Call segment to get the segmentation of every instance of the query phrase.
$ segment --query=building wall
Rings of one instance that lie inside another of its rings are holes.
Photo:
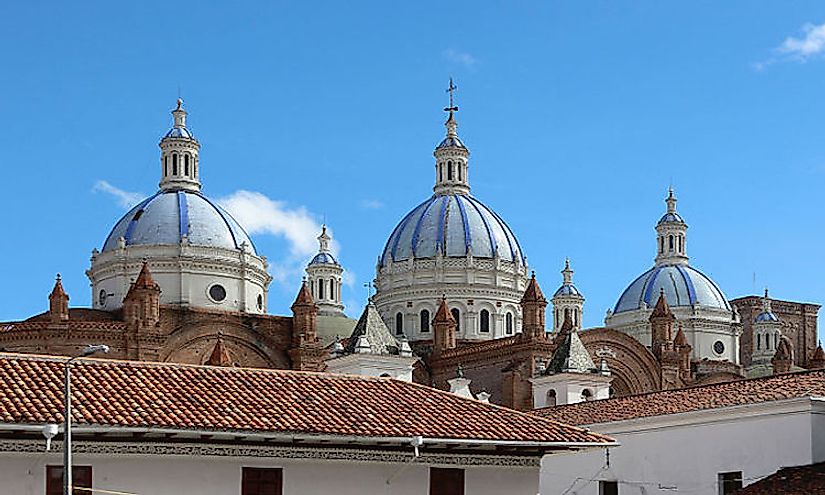
[[[622,445],[610,451],[610,468],[605,468],[605,454],[603,450],[586,452],[574,456],[567,454],[544,456],[541,472],[541,494],[557,494],[572,486],[571,493],[582,495],[598,495],[598,480],[620,481],[619,492],[623,494],[689,493],[715,495],[717,475],[722,472],[742,471],[746,485],[785,466],[801,465],[825,460],[825,449],[821,446],[825,438],[825,403],[806,398],[658,417],[589,426],[592,430],[612,436]]]
[[[337,495],[385,494],[400,495],[427,495],[429,483],[429,467],[406,464],[302,461],[255,458],[212,458],[120,456],[97,456],[75,455],[74,465],[91,465],[93,473],[93,488],[145,495],[227,495],[240,494],[241,475],[242,467],[283,467],[284,495],[325,495],[333,493]],[[45,493],[45,465],[60,465],[62,459],[59,453],[39,455],[0,454],[0,493],[12,495],[40,495]],[[516,495],[535,495],[538,490],[538,468],[470,467],[465,470],[465,493],[469,495],[495,495],[504,493]]]
[[[790,339],[794,350],[794,362],[797,366],[806,367],[817,345],[817,319],[820,306],[818,305],[771,299],[772,311],[780,318],[782,334]],[[740,338],[740,359],[742,364],[746,366],[751,364],[752,360],[753,338],[753,323],[756,316],[762,311],[763,303],[761,298],[754,295],[731,300],[730,303],[739,311],[743,327],[743,332]]]

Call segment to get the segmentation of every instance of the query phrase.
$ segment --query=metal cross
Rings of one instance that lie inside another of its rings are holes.
[[[374,288],[374,286],[372,282],[368,282],[363,284],[364,287],[367,288],[368,296],[367,300],[369,301],[371,299],[372,295],[372,291]]]
[[[458,111],[458,107],[454,103],[454,93],[457,88],[454,84],[451,77],[449,81],[449,86],[447,90],[446,90],[449,94],[449,106],[443,110],[449,112]]]

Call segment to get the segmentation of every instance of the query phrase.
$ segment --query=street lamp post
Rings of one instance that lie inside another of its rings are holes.
[[[105,353],[109,353],[109,346],[105,345],[88,345],[83,350],[80,355],[70,359],[65,363],[64,370],[64,431],[63,454],[63,495],[71,495],[72,487],[72,468],[71,445],[71,368],[73,361],[79,358],[87,357],[100,352]]]

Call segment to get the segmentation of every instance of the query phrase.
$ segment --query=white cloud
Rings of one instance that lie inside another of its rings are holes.
[[[802,36],[798,38],[793,37],[789,37],[775,50],[779,53],[798,61],[803,62],[816,55],[821,53],[825,48],[825,23],[818,25],[809,23],[802,26]]]
[[[372,199],[365,199],[360,202],[360,206],[365,209],[381,209],[385,205],[381,201]]]
[[[774,64],[780,62],[792,61],[804,63],[814,57],[821,55],[825,52],[825,23],[818,25],[807,23],[801,27],[801,35],[798,37],[789,36],[779,46],[773,49],[774,55],[765,60],[750,64],[755,71],[761,71]]]
[[[95,192],[103,192],[112,196],[123,209],[128,209],[137,204],[146,196],[143,193],[126,191],[116,187],[104,180],[100,180],[95,183],[92,189]]]
[[[472,55],[470,53],[457,50],[451,48],[444,51],[443,54],[446,59],[452,62],[460,64],[468,68],[474,68],[479,61]]]
[[[268,234],[283,237],[289,244],[291,257],[298,260],[304,261],[318,250],[318,243],[316,238],[321,230],[321,226],[307,209],[301,206],[290,208],[282,201],[274,200],[258,192],[240,190],[217,200],[220,205],[232,214],[249,234]],[[338,244],[333,240],[330,247],[334,254],[338,252]]]

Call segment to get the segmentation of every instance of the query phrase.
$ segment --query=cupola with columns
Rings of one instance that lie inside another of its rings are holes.
[[[456,88],[451,78],[448,90],[450,97],[450,105],[444,110],[448,112],[448,118],[445,124],[447,131],[446,136],[439,144],[433,153],[436,160],[436,183],[433,189],[436,195],[445,194],[469,194],[470,190],[468,178],[468,162],[470,152],[458,136],[457,131],[458,126],[455,115],[458,110],[453,97]]]
[[[319,251],[312,259],[306,267],[306,271],[311,292],[318,308],[318,314],[326,316],[344,316],[344,306],[342,302],[342,291],[343,269],[331,252],[330,246],[331,238],[327,231],[327,227],[323,224],[321,233],[317,238],[319,245]]]
[[[689,259],[686,253],[686,231],[688,227],[676,209],[677,200],[673,193],[673,189],[670,188],[666,199],[667,209],[665,215],[661,217],[656,227],[657,235],[657,255],[655,260],[657,266],[678,264],[682,265],[687,264]]]
[[[782,336],[780,319],[773,312],[771,306],[771,301],[768,294],[768,289],[766,288],[762,302],[764,307],[761,312],[757,315],[753,324],[752,355],[752,364],[769,364],[777,350]]]
[[[574,285],[572,280],[574,272],[570,267],[569,259],[565,259],[565,265],[561,273],[563,277],[563,283],[554,294],[552,299],[553,309],[553,319],[554,323],[553,328],[555,332],[559,331],[568,314],[575,329],[581,329],[582,325],[582,318],[583,306],[585,298]]]
[[[186,126],[186,119],[187,113],[182,107],[183,101],[179,97],[176,109],[172,111],[174,121],[173,126],[162,139],[159,144],[162,151],[161,156],[161,180],[159,185],[161,190],[185,190],[200,191],[201,187],[199,176],[199,154],[200,144],[191,132]]]

